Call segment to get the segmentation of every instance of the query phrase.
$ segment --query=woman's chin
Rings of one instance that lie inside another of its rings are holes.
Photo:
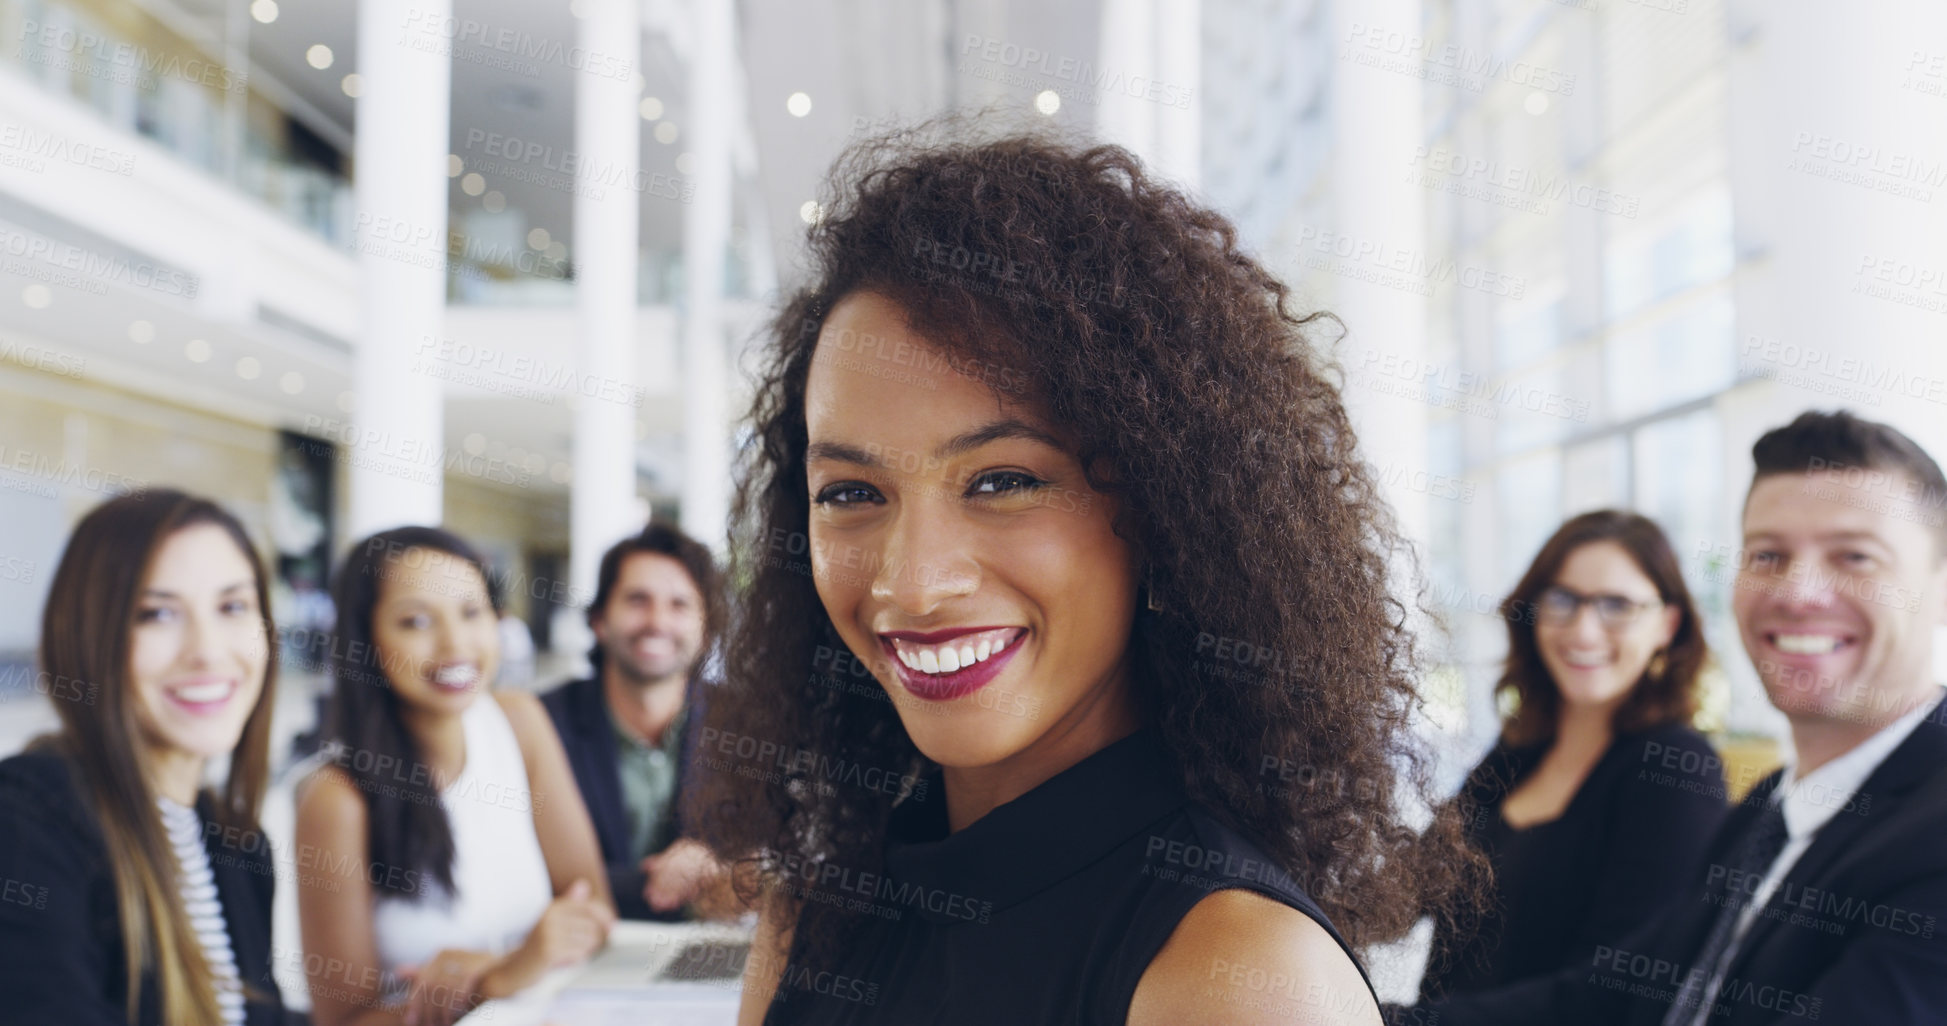
[[[1604,681],[1599,682],[1582,682],[1580,686],[1560,689],[1564,704],[1574,707],[1588,709],[1611,708],[1628,696],[1629,688],[1628,683]]]
[[[916,748],[931,761],[943,767],[969,769],[1001,763],[1024,748],[1032,739],[1022,724],[997,723],[992,711],[972,706],[942,708],[928,704],[917,709],[901,709],[901,719]]]
[[[444,715],[464,712],[479,696],[482,689],[475,687],[464,689],[449,689],[427,686],[407,694],[402,693],[401,697],[406,705],[420,714]]]

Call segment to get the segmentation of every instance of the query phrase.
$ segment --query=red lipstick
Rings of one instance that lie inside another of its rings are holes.
[[[1004,647],[983,660],[951,672],[929,673],[906,666],[899,658],[893,638],[917,644],[935,644],[965,635],[1000,629],[991,627],[953,628],[924,633],[899,631],[880,633],[879,640],[903,687],[916,697],[931,701],[945,702],[970,694],[991,682],[1012,659],[1029,632],[1024,628]]]

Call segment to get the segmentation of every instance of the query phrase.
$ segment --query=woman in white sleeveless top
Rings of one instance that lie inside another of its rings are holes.
[[[562,748],[539,701],[525,692],[487,692],[498,663],[497,612],[481,559],[460,538],[434,528],[403,528],[377,534],[354,548],[334,583],[339,623],[331,654],[334,685],[327,725],[330,762],[307,782],[299,798],[296,855],[304,960],[317,1026],[436,1026],[457,1019],[481,1001],[518,993],[554,967],[587,957],[603,943],[614,915],[595,834]]]

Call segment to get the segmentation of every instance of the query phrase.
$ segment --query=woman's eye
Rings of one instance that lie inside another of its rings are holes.
[[[429,625],[429,618],[422,614],[415,614],[402,618],[399,622],[399,626],[406,629],[419,629]]]
[[[1041,486],[1044,482],[1028,474],[1016,471],[997,471],[976,476],[970,484],[968,491],[969,495],[1001,495],[1032,490]]]
[[[174,611],[163,607],[149,607],[138,609],[136,619],[138,623],[150,623],[163,622],[174,617]]]
[[[227,615],[246,615],[254,610],[254,603],[243,600],[233,600],[223,604],[220,611]]]
[[[813,503],[821,505],[849,506],[864,503],[881,501],[874,490],[868,486],[855,482],[842,482],[830,485],[818,491],[813,497]]]

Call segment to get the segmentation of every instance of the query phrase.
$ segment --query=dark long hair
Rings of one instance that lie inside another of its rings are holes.
[[[255,548],[237,518],[214,502],[171,489],[149,489],[119,496],[96,507],[77,524],[54,576],[43,615],[39,666],[49,680],[73,685],[49,689],[62,730],[36,747],[51,746],[73,766],[104,834],[126,957],[128,1020],[136,1018],[142,969],[155,966],[165,1022],[220,1022],[213,975],[180,898],[178,862],[160,821],[130,689],[131,636],[140,590],[163,543],[180,530],[203,524],[215,524],[236,544],[251,567],[268,655],[260,693],[231,755],[227,781],[213,803],[215,821],[223,826],[253,833],[267,782],[270,721],[277,675],[277,650],[265,576]]]
[[[1607,510],[1581,514],[1565,522],[1542,547],[1524,575],[1500,606],[1508,631],[1509,649],[1494,692],[1515,698],[1518,707],[1504,723],[1502,737],[1511,745],[1533,745],[1553,739],[1561,710],[1560,693],[1541,658],[1536,638],[1536,611],[1540,594],[1555,583],[1555,578],[1570,555],[1585,545],[1607,541],[1621,546],[1652,583],[1664,603],[1680,610],[1680,623],[1661,660],[1654,660],[1613,715],[1613,729],[1624,734],[1671,722],[1688,723],[1699,708],[1698,677],[1708,657],[1708,647],[1675,553],[1662,530],[1651,520],[1634,512]]]
[[[954,368],[1011,397],[1040,401],[1078,446],[1092,486],[1118,502],[1117,532],[1145,556],[1161,614],[1141,600],[1131,640],[1134,696],[1173,754],[1192,797],[1264,845],[1357,945],[1396,937],[1425,910],[1469,892],[1461,881],[1479,862],[1446,812],[1421,836],[1408,821],[1412,790],[1429,799],[1423,756],[1408,725],[1418,701],[1407,608],[1388,591],[1389,557],[1406,551],[1357,446],[1326,356],[1308,337],[1321,316],[1290,313],[1286,286],[1240,249],[1231,224],[1150,176],[1126,150],[1033,136],[980,140],[971,126],[949,126],[957,141],[939,143],[926,129],[865,140],[835,165],[825,215],[809,229],[808,280],[775,317],[750,416],[754,430],[734,509],[731,579],[742,586],[725,652],[726,680],[707,711],[712,727],[866,765],[931,769],[884,698],[829,685],[814,661],[819,650],[846,652],[803,564],[778,553],[808,527],[805,384],[824,318],[844,296],[867,288],[894,299]],[[823,958],[845,931],[789,885],[789,866],[826,861],[864,872],[880,865],[893,796],[813,786],[793,773],[748,776],[712,772],[691,795],[692,820],[723,855],[749,858],[743,880],[763,885],[771,914],[797,926],[796,953]],[[1205,638],[1275,654],[1275,669],[1219,661]],[[1318,786],[1283,788],[1262,766],[1303,767]]]
[[[388,671],[412,671],[378,652],[373,642],[373,622],[382,584],[393,561],[416,549],[451,555],[478,572],[484,590],[498,615],[500,605],[482,557],[467,542],[451,532],[431,527],[403,527],[376,533],[353,547],[333,582],[337,624],[329,662],[334,684],[327,711],[327,748],[338,756],[334,762],[361,792],[368,815],[368,863],[403,871],[379,876],[414,881],[429,874],[451,894],[455,841],[432,774],[420,771],[427,761],[407,727]],[[383,772],[390,767],[408,767],[411,772]]]

